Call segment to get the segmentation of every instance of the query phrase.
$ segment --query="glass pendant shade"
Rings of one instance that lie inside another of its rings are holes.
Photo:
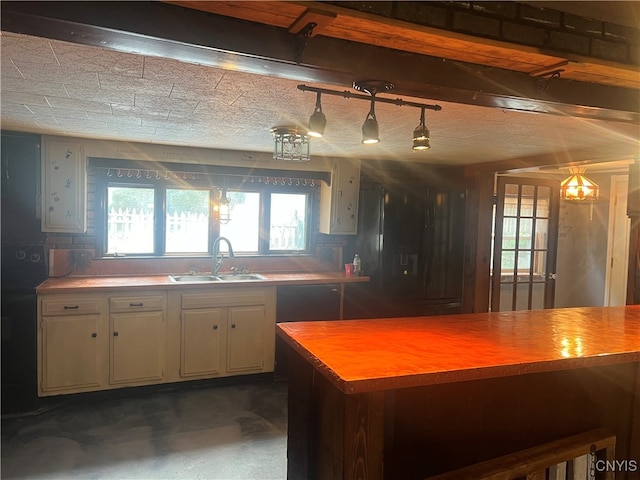
[[[231,219],[230,212],[230,202],[227,196],[227,190],[225,187],[222,191],[217,203],[218,211],[218,219],[219,223],[224,224],[228,223]]]
[[[314,112],[310,118],[308,125],[308,129],[307,134],[313,137],[323,137],[326,124],[326,117],[322,111],[321,98],[321,94],[322,93],[318,92]]]
[[[585,168],[571,168],[570,171],[571,175],[561,182],[560,190],[561,198],[565,200],[597,200],[599,196],[599,188],[597,184],[584,176]]]
[[[424,125],[420,125],[414,130],[413,137],[413,150],[426,150],[430,148],[430,134],[428,129]]]
[[[326,124],[326,118],[324,114],[321,110],[316,109],[310,118],[308,126],[308,130],[307,135],[318,138],[323,136]]]
[[[426,150],[430,148],[430,133],[426,126],[425,121],[425,108],[421,108],[420,124],[416,128],[413,133],[413,145],[412,147],[414,151],[421,151]]]
[[[378,123],[374,116],[372,117],[368,116],[364,123],[362,127],[362,144],[374,144],[379,143],[379,128]]]

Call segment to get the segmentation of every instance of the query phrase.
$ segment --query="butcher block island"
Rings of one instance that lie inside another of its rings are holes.
[[[278,286],[332,283],[342,285],[349,282],[369,281],[367,277],[349,277],[333,272],[312,273],[279,273],[238,277],[229,276],[224,282],[201,276],[181,276],[178,281],[172,275],[49,278],[37,288],[38,302],[38,395],[45,396],[193,380],[273,372],[275,355],[276,293]]]
[[[615,457],[619,465],[637,465],[640,458],[640,306],[621,307],[581,308],[327,322],[304,322],[277,324],[277,333],[288,345],[289,377],[288,479],[422,479],[602,427],[616,435]],[[616,472],[616,478],[637,478],[638,471]]]

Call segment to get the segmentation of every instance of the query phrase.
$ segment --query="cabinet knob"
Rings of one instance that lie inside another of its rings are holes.
[[[120,334],[116,331],[114,331],[113,334],[114,337],[116,337]]]
[[[95,332],[91,334],[92,339],[93,338],[96,338],[97,336],[97,332],[96,334]]]
[[[232,324],[231,327],[231,328],[235,329],[236,328],[236,324]]]
[[[213,330],[217,330],[218,329],[218,325],[213,325]]]

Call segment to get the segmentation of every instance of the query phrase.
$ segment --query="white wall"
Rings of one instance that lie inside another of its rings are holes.
[[[585,203],[566,201],[561,201],[560,208],[556,291],[555,289],[555,307],[604,306],[609,216],[609,175],[587,175],[600,186],[600,200],[592,205]]]

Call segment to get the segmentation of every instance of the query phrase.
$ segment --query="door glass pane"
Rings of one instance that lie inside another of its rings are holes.
[[[271,197],[269,248],[271,250],[301,251],[306,249],[307,240],[306,235],[306,220],[307,202],[308,196],[305,194],[289,194],[273,193]]]
[[[231,220],[227,223],[220,225],[220,235],[226,237],[231,243],[235,253],[257,253],[259,249],[259,229],[260,207],[260,193],[256,192],[227,191],[227,197],[230,202],[230,214]],[[221,251],[225,251],[226,248],[223,242],[221,245]]]
[[[545,283],[534,283],[532,287],[532,293],[531,291],[532,301],[532,309],[544,309]]]
[[[501,255],[502,263],[501,268],[503,272],[509,272],[513,271],[515,264],[515,251],[502,251],[502,257]]]
[[[106,253],[110,255],[121,254],[152,254],[154,250],[154,189],[141,187],[115,187],[109,186],[107,190],[107,242]]]
[[[550,191],[550,187],[540,186],[538,189],[538,194],[536,208],[536,217],[543,218],[549,218],[549,209]]]
[[[549,219],[536,219],[536,231],[535,242],[534,249],[546,249],[548,233],[549,223]]]
[[[518,240],[518,249],[530,249],[531,247],[532,230],[533,220],[531,219],[520,219],[520,232]]]
[[[518,275],[528,275],[530,272],[531,252],[527,251],[523,252],[518,252],[518,260],[517,271]]]
[[[500,284],[500,311],[508,311],[512,310],[513,288],[513,284]]]
[[[523,185],[522,188],[521,211],[521,216],[529,217],[533,216],[534,208],[533,204],[534,200],[535,187],[530,185]]]
[[[166,253],[207,253],[209,248],[209,190],[166,189],[166,226],[165,247]]]
[[[536,277],[534,281],[545,281],[546,270],[547,252],[543,250],[544,251],[534,251],[533,273]]]
[[[503,228],[502,249],[514,249],[516,245],[516,240],[517,218],[504,218],[503,223]]]

